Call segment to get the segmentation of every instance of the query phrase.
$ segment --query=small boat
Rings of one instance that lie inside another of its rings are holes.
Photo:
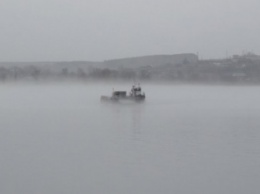
[[[105,101],[116,102],[124,100],[128,100],[137,102],[141,102],[145,100],[145,93],[143,93],[141,88],[140,85],[136,86],[137,85],[133,85],[130,92],[128,96],[126,91],[114,91],[112,92],[112,96],[101,96],[101,101]]]

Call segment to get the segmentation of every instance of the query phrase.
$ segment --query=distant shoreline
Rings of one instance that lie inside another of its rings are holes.
[[[77,80],[86,82],[111,81],[121,82],[139,80],[142,82],[166,82],[180,84],[178,83],[201,84],[230,84],[234,85],[236,84],[255,85],[260,84],[260,56],[251,53],[244,55],[235,55],[231,58],[224,59],[200,60],[197,55],[190,53],[185,54],[165,55],[156,55],[135,57],[131,58],[117,59],[100,62],[79,61],[55,62],[0,62],[0,82],[37,81],[64,81],[68,80],[73,81]]]

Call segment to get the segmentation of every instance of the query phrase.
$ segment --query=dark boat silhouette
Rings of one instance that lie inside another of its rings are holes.
[[[136,86],[137,85],[133,85],[130,92],[128,96],[126,91],[114,91],[112,92],[112,96],[101,96],[101,101],[105,101],[116,102],[120,101],[127,100],[133,101],[140,102],[145,100],[145,93],[143,93],[141,88],[140,85]]]

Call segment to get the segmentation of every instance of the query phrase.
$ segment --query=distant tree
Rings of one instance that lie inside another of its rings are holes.
[[[8,73],[8,70],[4,67],[0,67],[0,79],[1,81],[5,81],[7,77]]]
[[[13,76],[14,80],[17,80],[19,72],[17,67],[14,67],[13,70]]]
[[[134,79],[136,76],[136,72],[134,70],[130,69],[120,69],[119,73],[121,78],[126,79]]]
[[[191,62],[185,57],[182,63],[183,64],[189,64]]]
[[[31,68],[31,75],[35,80],[39,79],[40,73],[41,75],[41,70],[38,68],[34,66],[29,67]]]
[[[85,78],[87,74],[85,72],[82,68],[78,68],[77,71],[77,76],[80,78]]]
[[[69,73],[67,68],[63,68],[61,72],[61,75],[65,77],[67,77]]]
[[[150,79],[151,77],[150,72],[146,69],[142,69],[140,72],[140,78],[143,79]]]

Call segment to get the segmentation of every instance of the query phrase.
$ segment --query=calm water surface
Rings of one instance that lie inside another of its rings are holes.
[[[0,92],[0,194],[69,194],[73,193],[150,194],[166,193],[191,194],[200,194],[204,193],[217,194],[258,194],[260,190],[260,87],[254,86],[249,87],[227,86],[192,86],[146,85],[142,86],[148,96],[146,102],[139,104],[130,103],[106,104],[99,102],[100,95],[111,94],[112,88],[128,90],[129,86],[75,84],[41,85],[15,85],[1,84]]]

